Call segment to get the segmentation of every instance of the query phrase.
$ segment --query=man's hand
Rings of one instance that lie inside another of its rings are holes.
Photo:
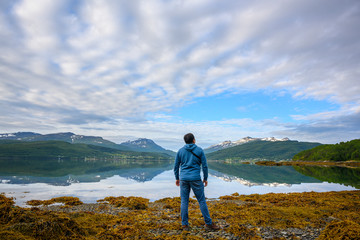
[[[203,183],[204,183],[204,187],[207,187],[208,183],[208,182],[204,180]]]
[[[180,180],[176,180],[176,186],[180,186]]]

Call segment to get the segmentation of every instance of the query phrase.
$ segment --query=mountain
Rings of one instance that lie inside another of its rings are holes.
[[[84,159],[89,158],[93,159],[102,158],[112,159],[116,158],[123,159],[150,159],[169,160],[170,156],[163,153],[149,153],[117,150],[117,149],[110,148],[88,144],[77,143],[73,144],[63,141],[27,141],[27,142],[16,140],[0,140],[0,158],[7,159],[12,159],[23,158],[27,159],[38,158],[57,158]]]
[[[294,141],[286,140],[288,141],[253,141],[243,144],[221,150],[207,154],[207,158],[210,160],[247,160],[251,159],[274,160],[287,160],[292,159],[294,155],[304,150],[310,149],[315,147],[321,145],[320,143],[302,142]]]
[[[130,141],[119,144],[103,139],[102,137],[94,136],[77,135],[71,132],[55,133],[42,135],[42,134],[30,132],[18,132],[16,133],[6,133],[0,134],[0,140],[9,140],[32,141],[62,141],[70,143],[80,143],[93,145],[105,147],[124,151],[147,152],[159,152],[168,154],[174,157],[175,153],[169,150],[164,149],[149,139],[139,139],[135,141]]]
[[[159,152],[166,153],[172,156],[175,156],[175,153],[169,150],[167,150],[156,144],[153,140],[144,138],[139,138],[139,139],[132,141],[128,141],[120,144],[120,145],[125,147],[131,150],[131,151],[144,152]]]
[[[356,160],[360,160],[360,139],[356,139],[351,141],[346,142],[342,142],[335,144],[328,144],[315,147],[315,148],[300,152],[294,156],[293,160],[298,161],[339,161]]]
[[[113,142],[106,140],[101,137],[78,135],[70,132],[58,133],[47,134],[43,135],[38,133],[26,132],[18,132],[16,133],[6,133],[0,134],[0,140],[8,140],[31,141],[62,141],[70,143],[81,143],[94,145],[112,148],[125,151],[131,151],[127,148],[125,146],[121,146]]]
[[[30,132],[18,132],[16,133],[6,133],[0,134],[0,139],[7,140],[18,140],[31,141],[31,139],[37,139],[35,138],[41,135],[41,134]]]
[[[229,140],[218,144],[213,145],[205,149],[204,148],[205,153],[209,153],[224,149],[231,147],[232,147],[247,143],[254,141],[268,141],[273,142],[282,141],[280,142],[286,141],[290,141],[290,139],[288,138],[278,139],[273,137],[263,138],[253,138],[249,136],[233,142]]]

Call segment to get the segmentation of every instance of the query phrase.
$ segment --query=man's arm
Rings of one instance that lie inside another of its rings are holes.
[[[174,169],[174,173],[176,181],[176,183],[175,181],[176,186],[180,186],[179,174],[180,160],[179,153],[177,153],[175,160]]]
[[[207,161],[204,153],[203,150],[201,156],[200,154],[201,158],[201,161],[203,174],[203,178],[204,186],[206,187],[208,183],[207,181],[208,177],[208,170]]]

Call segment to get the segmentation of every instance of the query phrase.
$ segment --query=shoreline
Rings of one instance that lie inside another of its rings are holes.
[[[273,193],[278,194],[305,193],[313,191],[319,193],[333,192],[352,191],[356,191],[360,189],[355,187],[349,186],[342,184],[337,188],[331,185],[335,183],[322,182],[324,183],[313,183],[291,184],[291,186],[286,184],[280,184],[276,186],[274,185],[270,186],[266,184],[261,185],[247,186],[244,192],[241,191],[242,189],[231,191],[227,191],[227,193],[214,195],[209,193],[207,188],[206,196],[208,200],[215,201],[219,200],[220,198],[224,196],[233,194],[235,192],[240,192],[246,196],[257,194],[262,195]],[[96,197],[87,197],[87,195],[77,195],[72,192],[59,194],[57,193],[52,195],[40,196],[37,195],[36,192],[28,191],[25,192],[21,189],[16,191],[10,192],[6,191],[0,192],[0,194],[5,194],[6,197],[14,199],[14,206],[18,207],[27,208],[32,207],[26,203],[29,201],[35,200],[46,201],[49,199],[56,197],[62,197],[64,196],[77,198],[85,204],[96,204],[97,201],[102,198],[106,198],[106,196],[119,196],[128,197],[133,196],[141,198],[148,199],[150,203],[166,198],[175,198],[180,196],[180,193],[177,191],[173,194],[168,195],[155,198],[140,194],[129,194],[123,195],[119,192],[112,192],[112,194],[103,195],[103,194]],[[260,190],[259,187],[262,188],[262,187],[271,188],[272,190],[251,191],[247,192],[250,189],[255,189]],[[236,180],[232,180],[232,182],[236,182]]]
[[[321,166],[326,167],[333,166],[344,167],[355,168],[359,168],[360,166],[360,161],[310,161],[281,161],[277,162],[273,161],[259,161],[255,162],[256,165],[269,166]]]
[[[35,239],[39,237],[65,239],[75,238],[82,239],[136,239],[140,237],[147,239],[259,239],[325,239],[330,237],[349,236],[360,236],[360,189],[355,191],[287,193],[276,193],[244,195],[235,194],[223,196],[218,199],[208,199],[208,206],[214,222],[222,227],[221,231],[213,232],[205,230],[203,221],[196,200],[191,199],[189,206],[190,231],[181,231],[180,210],[180,201],[178,197],[161,199],[153,202],[141,197],[107,197],[93,204],[84,204],[75,198],[69,197],[56,198],[54,202],[62,202],[65,206],[58,205],[40,206],[25,208],[14,206],[14,201],[0,194],[0,239]],[[35,204],[50,204],[49,199]]]

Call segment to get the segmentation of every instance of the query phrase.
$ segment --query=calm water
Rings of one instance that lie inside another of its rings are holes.
[[[11,197],[15,197],[16,204],[24,206],[26,201],[34,199],[42,200],[60,196],[74,196],[87,203],[91,203],[108,196],[139,196],[155,200],[167,197],[179,196],[179,188],[175,186],[174,176],[172,170],[173,162],[149,161],[136,162],[126,161],[75,161],[59,159],[0,159],[1,168],[0,173],[0,191]],[[333,167],[292,167],[288,166],[278,167],[273,167],[239,164],[226,164],[222,162],[209,162],[209,184],[206,190],[206,196],[211,199],[237,192],[241,194],[267,193],[271,192],[278,193],[313,191],[321,192],[328,191],[354,190],[360,188],[360,169]]]

